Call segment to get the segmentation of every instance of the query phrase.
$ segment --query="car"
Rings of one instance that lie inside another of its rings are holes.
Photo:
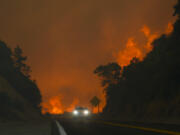
[[[73,116],[78,117],[88,117],[90,114],[90,110],[88,108],[82,107],[76,107],[73,111],[73,113],[72,111]]]

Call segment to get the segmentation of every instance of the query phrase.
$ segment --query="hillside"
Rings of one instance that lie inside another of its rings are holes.
[[[131,60],[129,65],[125,66],[122,66],[117,63],[109,63],[105,65],[101,65],[96,68],[94,72],[100,79],[103,88],[106,95],[106,105],[103,111],[104,114],[108,116],[118,117],[131,119],[148,119],[152,120],[154,119],[159,121],[161,119],[168,121],[169,120],[176,120],[180,121],[180,69],[180,6],[180,0],[175,7],[175,11],[174,16],[177,16],[177,20],[173,25],[173,31],[169,34],[164,34],[159,37],[152,42],[152,50],[145,56],[143,60],[139,59],[135,57]]]
[[[31,104],[26,101],[21,95],[17,93],[15,89],[10,85],[8,81],[7,81],[2,77],[0,75],[0,107],[1,105],[0,114],[0,121],[5,120],[24,120],[35,119],[39,119],[41,117],[39,113],[33,108]]]

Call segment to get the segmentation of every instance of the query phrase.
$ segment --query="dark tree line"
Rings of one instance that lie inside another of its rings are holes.
[[[18,46],[13,50],[7,46],[4,42],[0,41],[0,76],[1,76],[7,80],[13,88],[35,107],[35,108],[40,109],[41,97],[40,91],[35,81],[31,79],[30,75],[31,71],[30,67],[26,64],[27,58],[26,56],[23,56],[23,52],[21,48]]]
[[[138,60],[137,58],[133,58],[128,66],[122,68],[118,64],[114,63],[110,63],[106,65],[100,66],[96,68],[94,73],[100,77],[105,94],[106,92],[107,104],[104,110],[105,114],[118,116],[120,115],[124,116],[141,117],[146,116],[151,117],[176,117],[180,118],[180,0],[178,0],[178,4],[174,7],[175,11],[174,15],[178,17],[177,21],[175,23],[173,32],[169,35],[163,35],[152,43],[153,50],[147,54],[143,61]]]

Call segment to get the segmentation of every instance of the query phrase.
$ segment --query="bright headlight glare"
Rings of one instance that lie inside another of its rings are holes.
[[[74,115],[78,115],[79,112],[76,110],[74,110],[73,113]]]
[[[89,111],[88,110],[84,110],[84,114],[87,115],[89,114]]]

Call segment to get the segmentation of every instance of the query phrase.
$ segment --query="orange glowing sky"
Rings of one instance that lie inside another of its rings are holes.
[[[93,74],[93,70],[100,64],[105,64],[111,61],[116,61],[123,66],[128,64],[130,59],[135,56],[142,59],[151,48],[150,43],[158,36],[162,33],[169,33],[173,29],[171,24],[176,19],[172,17],[173,11],[173,6],[176,2],[176,0],[96,0],[80,0],[76,1],[72,0],[32,0],[28,1],[22,0],[1,0],[0,9],[0,30],[1,28],[0,39],[3,40],[12,47],[18,44],[23,48],[24,52],[29,58],[28,64],[31,65],[33,71],[32,74],[33,78],[36,79],[43,97],[43,111],[50,111],[53,113],[60,113],[64,111],[71,111],[75,105],[82,105],[90,107],[89,100],[95,95],[100,97],[102,101],[101,107],[105,105],[105,99],[98,78]]]

